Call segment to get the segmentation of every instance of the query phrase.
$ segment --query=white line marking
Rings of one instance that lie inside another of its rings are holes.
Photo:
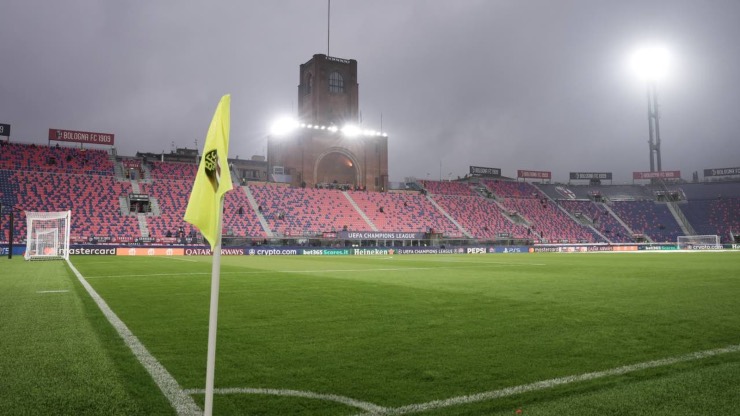
[[[298,397],[323,400],[336,402],[361,409],[374,414],[378,412],[384,412],[389,409],[369,402],[361,401],[347,397],[331,394],[324,394],[307,391],[303,391],[283,389],[253,388],[218,388],[214,390],[214,394],[254,394],[282,396]],[[189,389],[184,391],[188,394],[205,394],[205,389]]]
[[[202,410],[197,406],[192,397],[185,393],[171,374],[166,369],[146,348],[118,317],[101,297],[74,266],[68,259],[66,262],[109,321],[153,379],[179,415],[193,416],[202,414]]]
[[[491,400],[524,393],[551,388],[562,385],[591,380],[605,377],[625,374],[646,369],[671,365],[683,362],[692,361],[714,356],[740,351],[740,344],[726,347],[691,353],[675,357],[668,358],[628,365],[607,370],[557,378],[486,392],[415,404],[394,408],[389,408],[382,411],[372,411],[362,414],[363,416],[398,415],[417,413],[459,405]]]
[[[676,364],[734,352],[740,352],[740,344],[726,347],[690,353],[684,355],[628,365],[606,370],[556,378],[502,389],[422,403],[413,404],[394,408],[385,407],[372,403],[332,394],[322,394],[309,391],[303,391],[284,389],[250,388],[219,388],[214,390],[214,394],[255,394],[297,397],[333,401],[364,410],[365,412],[355,416],[382,416],[401,415],[417,413],[460,405],[492,400],[524,393],[552,388],[557,386],[612,376],[625,374],[637,371]],[[204,394],[204,389],[185,389],[184,394]]]
[[[36,293],[42,294],[47,293],[65,293],[70,291],[68,290],[45,290],[41,291],[37,291]]]

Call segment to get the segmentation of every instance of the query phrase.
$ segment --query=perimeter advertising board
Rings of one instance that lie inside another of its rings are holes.
[[[413,240],[424,239],[425,235],[424,233],[407,232],[376,232],[372,231],[364,232],[356,232],[342,231],[338,233],[338,239],[361,240]]]
[[[24,243],[23,245],[14,245],[12,254],[17,256],[24,255],[26,247]],[[9,246],[6,244],[2,244],[4,245],[0,245],[0,256],[7,256],[9,253]]]
[[[426,247],[401,247],[396,249],[396,254],[465,254],[465,249],[461,247],[457,248]]]
[[[116,248],[116,256],[180,256],[184,255],[184,248],[158,248],[136,247],[126,247],[122,248]]]
[[[516,254],[521,253],[529,253],[529,247],[523,246],[508,246],[500,247],[490,247],[489,250],[490,253]]]
[[[273,256],[294,255],[298,255],[302,254],[302,249],[297,248],[281,247],[274,247],[265,246],[257,248],[249,248],[246,254],[252,256],[256,255],[259,256]]]
[[[612,180],[612,172],[570,172],[570,180]]]
[[[207,247],[198,247],[190,248],[186,247],[184,250],[184,255],[189,256],[211,256],[213,253],[211,249]],[[246,255],[246,249],[242,248],[221,248],[221,256],[238,255]]]
[[[473,176],[494,177],[501,177],[501,169],[489,167],[469,166],[470,170],[469,174]]]
[[[109,145],[114,145],[114,135],[109,133],[88,132],[57,129],[49,129],[49,140],[92,144]]]
[[[735,168],[730,168],[708,169],[704,169],[704,177],[730,176],[736,175],[740,175],[740,167],[733,167]]]
[[[680,171],[661,171],[659,172],[633,172],[633,180],[656,179],[680,179],[681,176]]]
[[[303,255],[314,256],[337,256],[350,255],[350,249],[337,249],[319,248],[314,249],[303,249],[302,252]]]
[[[542,179],[551,180],[551,171],[545,171],[523,170],[517,170],[517,178],[532,179]]]
[[[101,245],[71,245],[69,251],[69,255],[116,255],[116,247]]]

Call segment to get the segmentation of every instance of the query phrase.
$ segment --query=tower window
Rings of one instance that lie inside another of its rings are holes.
[[[334,71],[329,74],[329,92],[336,93],[344,93],[344,83],[342,75],[338,71]]]

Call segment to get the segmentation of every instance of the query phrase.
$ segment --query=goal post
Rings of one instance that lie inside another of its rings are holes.
[[[69,259],[69,249],[71,218],[71,211],[53,212],[38,212],[26,211],[27,236],[26,241],[26,249],[24,257],[27,260],[44,260]]]
[[[677,248],[680,250],[708,250],[721,249],[720,237],[717,235],[694,235],[692,236],[678,236],[677,243]]]

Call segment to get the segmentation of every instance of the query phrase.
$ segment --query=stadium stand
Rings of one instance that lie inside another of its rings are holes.
[[[720,235],[722,243],[733,243],[731,233],[740,234],[740,198],[730,197],[731,198],[713,199],[702,199],[692,200],[678,205],[697,233],[703,235]]]
[[[471,188],[469,183],[465,182],[439,181],[421,180],[422,184],[429,194],[438,195],[451,195],[474,196],[478,194]]]
[[[647,235],[655,242],[676,242],[678,236],[684,234],[666,204],[647,200],[639,201],[614,201],[611,206],[612,210],[630,227],[634,233]]]
[[[0,169],[53,172],[59,173],[78,174],[114,175],[114,165],[106,151],[102,150],[55,146],[43,146],[31,144],[5,143],[0,147]]]
[[[196,164],[186,163],[170,162],[152,161],[148,163],[150,171],[150,175],[152,179],[173,179],[186,180],[193,181],[197,172],[198,167]]]
[[[487,179],[483,179],[479,182],[495,195],[500,198],[541,198],[542,196],[538,189],[529,183],[523,182],[508,181]]]
[[[478,196],[435,195],[434,200],[459,223],[476,238],[481,239],[493,240],[507,234],[512,237],[521,239],[531,237],[531,232],[523,225],[514,223],[505,216],[495,202]]]
[[[160,215],[147,216],[146,221],[150,237],[163,237],[175,235],[182,230],[187,236],[194,230],[193,226],[183,220],[184,215],[188,200],[192,188],[193,180],[187,180],[157,179],[150,184],[141,184],[140,186],[142,193],[150,194],[150,197],[156,198],[160,211]]]
[[[594,227],[613,243],[628,243],[635,242],[631,232],[624,227],[609,211],[605,209],[599,204],[592,201],[578,200],[559,200],[558,203],[569,212],[575,216],[580,215],[584,215],[592,222]]]
[[[525,182],[520,182],[484,179],[480,182],[496,196],[498,201],[511,213],[515,213],[529,222],[528,236],[552,242],[603,242],[602,238],[591,229],[575,221],[564,212],[550,199],[535,186]]]
[[[590,229],[576,222],[565,213],[552,201],[544,197],[540,199],[526,198],[507,198],[501,199],[501,203],[506,209],[517,213],[529,222],[533,234],[549,242],[602,242],[601,238]]]
[[[340,231],[344,229],[366,231],[371,228],[355,209],[341,191],[328,189],[314,189],[294,188],[258,183],[250,183],[249,187],[272,231],[280,235],[291,236],[314,235],[325,232]]]
[[[20,211],[72,211],[72,236],[78,238],[97,236],[141,236],[136,218],[121,215],[118,198],[122,195],[127,195],[132,191],[128,182],[118,182],[114,176],[86,175],[74,175],[46,172],[15,171],[8,175],[7,181],[18,185],[14,208]],[[25,218],[15,222],[15,235],[25,237]]]
[[[17,202],[20,190],[18,182],[13,180],[15,173],[14,171],[4,169],[0,169],[0,203],[5,211],[7,212],[11,209],[19,209]],[[2,221],[2,232],[0,232],[0,241],[9,241],[10,229],[9,225],[6,221]],[[19,229],[17,224],[15,224],[14,228],[16,232],[14,240],[19,240],[17,233]]]
[[[226,195],[224,206],[224,235],[264,238],[274,231],[279,235],[301,236],[341,230],[368,231],[375,227],[378,231],[425,232],[432,230],[452,237],[461,236],[462,230],[439,210],[444,211],[475,238],[491,240],[506,234],[514,238],[562,242],[601,242],[602,238],[590,228],[573,219],[576,213],[586,216],[596,229],[613,242],[632,242],[632,233],[617,220],[622,220],[635,234],[645,234],[653,241],[674,243],[678,235],[685,234],[665,202],[655,202],[666,193],[676,193],[681,200],[675,204],[698,234],[719,234],[724,242],[731,242],[731,233],[740,234],[740,182],[693,183],[649,185],[596,185],[534,184],[506,180],[480,179],[479,184],[453,181],[420,181],[425,189],[380,193],[372,192],[293,188],[271,184],[250,183],[249,187],[270,229],[264,230],[244,188],[237,187]],[[120,200],[135,190],[153,197],[157,210],[146,215],[146,226],[151,237],[165,237],[181,231],[186,234],[197,233],[191,225],[184,222],[183,216],[197,168],[195,163],[151,161],[140,165],[139,158],[119,158],[122,167],[136,169],[141,174],[152,172],[145,181],[138,174],[133,183],[116,171],[116,167],[107,151],[100,150],[3,142],[0,146],[0,201],[6,209],[44,211],[72,209],[73,237],[112,236],[135,238],[142,236],[137,217],[126,212]],[[14,224],[16,242],[25,239],[25,221],[19,213]],[[495,199],[489,199],[478,194],[475,187],[483,185]],[[0,239],[8,240],[9,230],[6,221],[1,224]],[[596,195],[605,200],[614,215],[601,203],[591,201]]]
[[[460,235],[460,230],[435,207],[429,201],[424,195],[415,192],[407,193],[384,193],[349,191],[348,193],[358,206],[369,218],[379,231],[400,232],[426,232],[433,230],[449,235]]]
[[[232,191],[227,193],[224,200],[224,209],[223,226],[224,234],[228,236],[245,236],[261,238],[268,236],[260,223],[256,213],[250,204],[246,194],[242,187],[235,187]]]

